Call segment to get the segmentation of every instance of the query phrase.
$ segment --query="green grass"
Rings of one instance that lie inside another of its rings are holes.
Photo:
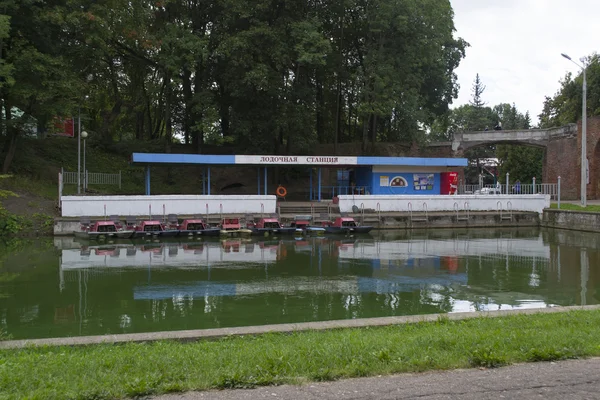
[[[73,172],[77,171],[77,141],[70,138],[51,137],[44,139],[22,138],[11,168],[11,175],[0,176],[0,188],[15,191],[19,193],[28,193],[46,199],[54,200],[58,198],[58,173],[62,169]],[[90,191],[97,194],[143,194],[145,190],[144,175],[144,167],[130,164],[132,152],[164,152],[164,145],[158,142],[123,142],[108,144],[88,139],[86,149],[86,169],[90,172],[97,172],[113,174],[122,172],[122,188],[115,185],[89,185]],[[202,171],[200,167],[184,166],[161,166],[152,169],[152,194],[202,193]],[[76,194],[76,185],[70,184],[64,186],[64,195]],[[192,147],[180,145],[173,145],[173,152],[190,152]]]
[[[575,204],[567,203],[561,203],[560,208],[562,210],[582,211],[589,212],[600,212],[600,205],[592,205],[588,204],[587,207],[583,207],[579,205]],[[558,207],[557,203],[552,203],[550,207],[552,209],[557,209]]]
[[[436,322],[369,328],[303,332],[290,334],[269,334],[190,343],[158,342],[147,344],[101,345],[85,347],[54,347],[5,350],[0,353],[0,397],[15,398],[105,399],[132,397],[171,392],[217,388],[247,388],[263,385],[335,380],[341,378],[420,371],[475,367],[495,367],[518,362],[556,360],[600,355],[600,311],[575,311],[552,314],[520,315],[498,318],[482,318],[454,321],[442,318]]]

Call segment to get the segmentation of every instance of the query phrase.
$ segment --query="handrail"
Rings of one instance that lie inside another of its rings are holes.
[[[162,205],[163,207],[162,206],[163,210],[163,223],[164,223],[168,222],[166,220],[166,209],[165,204]]]
[[[205,221],[208,225],[209,208],[209,204],[207,203],[205,203],[206,209],[206,221]]]
[[[311,220],[313,221],[315,220],[314,215],[314,203],[311,202],[310,206],[311,210]]]
[[[427,203],[425,202],[423,202],[423,209],[425,213],[425,217],[428,222],[428,216]]]
[[[503,208],[502,210],[502,205],[501,201],[497,201],[497,211],[499,211],[500,216],[500,220],[504,219],[503,218],[502,215]]]
[[[264,218],[264,205],[265,204],[261,203],[261,218]]]
[[[463,210],[465,215],[466,216],[461,218],[459,214],[460,214],[460,208],[458,203],[456,201],[454,204],[454,210],[456,214],[456,219],[457,221],[462,220],[468,220],[469,218],[469,204],[466,200],[464,203],[464,206]]]
[[[149,204],[149,219],[153,218],[152,217],[151,208],[151,204]]]
[[[223,206],[221,202],[220,204],[220,219],[222,222],[223,218]]]
[[[380,218],[381,211],[381,207],[379,202],[377,202],[376,209],[378,217],[378,221],[381,222],[381,216]]]
[[[104,216],[105,222],[107,218],[106,205],[106,204],[104,204]]]

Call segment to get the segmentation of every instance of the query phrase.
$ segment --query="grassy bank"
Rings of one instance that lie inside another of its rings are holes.
[[[560,210],[580,211],[593,212],[600,212],[600,205],[595,205],[589,204],[585,207],[580,206],[580,205],[568,203],[561,203],[560,208]],[[558,209],[558,204],[556,203],[552,203],[550,208],[553,209]]]
[[[86,347],[51,347],[1,351],[0,356],[0,395],[12,398],[59,398],[86,399],[121,398],[169,392],[215,388],[244,388],[263,385],[331,380],[340,378],[442,369],[477,367],[495,367],[518,362],[567,359],[600,355],[600,310],[548,314],[520,315],[497,318],[482,318],[453,321],[442,319],[436,322],[371,328],[313,331],[290,334],[270,334],[253,337],[235,337],[214,341],[202,341],[193,343],[161,342],[147,344],[101,345]]]

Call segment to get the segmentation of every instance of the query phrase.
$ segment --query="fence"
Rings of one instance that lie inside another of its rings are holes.
[[[89,170],[81,173],[80,177],[80,181],[84,189],[88,187],[88,185],[92,184],[101,185],[118,185],[121,189],[122,175],[120,170],[118,174],[94,173],[90,173]],[[78,184],[77,172],[61,171],[62,175],[62,184]]]
[[[88,171],[82,172],[80,176],[80,182],[78,182],[78,176],[77,172],[72,172],[61,170],[58,175],[58,195],[59,207],[62,211],[62,203],[63,189],[65,184],[81,184],[85,193],[85,191],[89,184],[106,185],[118,185],[121,190],[122,175],[120,170],[118,174],[92,173]]]
[[[525,195],[530,194],[545,194],[550,195],[552,200],[558,200],[558,184],[556,183],[516,184],[509,185],[509,189],[507,193],[506,184],[500,184],[492,185],[494,184],[480,185],[458,185],[458,194],[482,194],[495,193],[499,190],[501,194],[511,194],[516,195],[521,194]]]

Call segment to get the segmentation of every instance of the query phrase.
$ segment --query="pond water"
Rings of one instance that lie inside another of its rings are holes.
[[[385,231],[359,237],[244,239],[158,242],[78,243],[72,237],[30,241],[14,241],[0,245],[0,328],[16,339],[178,330],[419,314],[597,304],[600,298],[600,235],[570,231],[529,229],[513,230],[435,230],[409,233]]]

